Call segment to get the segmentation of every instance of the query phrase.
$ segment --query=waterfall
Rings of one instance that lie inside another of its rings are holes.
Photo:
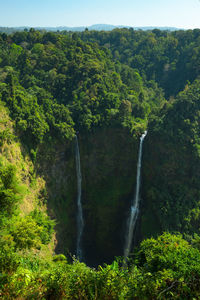
[[[135,196],[132,203],[130,213],[127,224],[126,240],[125,241],[124,255],[125,261],[129,255],[131,248],[132,241],[133,237],[133,234],[138,215],[139,211],[139,205],[140,199],[139,195],[140,189],[140,184],[141,166],[142,154],[143,142],[147,134],[147,131],[145,131],[143,135],[140,137],[140,141],[138,157],[137,168],[136,187]]]
[[[77,236],[76,253],[77,257],[81,262],[82,258],[82,246],[81,248],[82,240],[82,236],[84,224],[83,217],[82,205],[81,200],[82,179],[81,173],[80,154],[79,150],[78,139],[76,135],[75,137],[75,149],[76,165],[77,183],[77,209],[78,207],[77,216]]]

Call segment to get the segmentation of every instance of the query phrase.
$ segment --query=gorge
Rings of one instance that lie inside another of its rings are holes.
[[[78,33],[58,32],[43,32],[32,30],[0,35],[0,260],[0,297],[18,299],[62,299],[135,299],[155,299],[164,296],[186,299],[199,298],[200,262],[199,242],[200,230],[200,104],[199,55],[200,30],[177,31],[171,32],[156,30],[142,32],[131,29],[116,29],[110,32],[87,31]],[[127,265],[122,268],[124,257],[129,257]]]

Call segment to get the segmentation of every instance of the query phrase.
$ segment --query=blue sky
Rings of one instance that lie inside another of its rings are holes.
[[[183,28],[200,28],[200,0],[120,0],[36,0],[0,0],[0,26],[33,26],[87,26],[95,24],[105,24],[137,26],[169,26]]]

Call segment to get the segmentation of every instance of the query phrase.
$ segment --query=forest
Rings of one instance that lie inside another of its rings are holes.
[[[146,31],[123,28],[106,31],[86,30],[82,32],[61,31],[57,32],[40,31],[33,28],[19,32],[0,33],[0,266],[0,298],[7,299],[200,299],[200,82],[200,29],[171,31],[155,29]],[[148,133],[143,146],[141,193],[141,205],[136,225],[131,253],[125,263],[123,257],[124,235],[128,213],[135,188],[139,139],[146,129]],[[77,208],[77,183],[74,138],[78,137],[82,175],[82,196],[84,227],[82,239],[83,259],[79,260],[75,253],[77,232],[76,222]]]

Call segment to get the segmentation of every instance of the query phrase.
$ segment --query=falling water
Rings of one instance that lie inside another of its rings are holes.
[[[82,178],[81,173],[80,154],[79,150],[78,139],[76,135],[75,138],[75,149],[76,165],[77,183],[77,209],[78,207],[77,216],[77,238],[76,253],[77,257],[81,262],[82,258],[82,246],[81,248],[82,240],[82,236],[84,224],[83,217],[82,205],[81,200],[81,196]]]
[[[135,195],[131,208],[130,215],[128,219],[127,226],[126,240],[125,242],[124,255],[125,261],[129,255],[132,242],[133,234],[133,233],[138,215],[139,211],[139,205],[140,197],[139,199],[140,183],[141,167],[142,153],[143,141],[147,134],[147,131],[145,131],[143,135],[140,137],[140,141],[138,157],[137,168],[136,188]]]

